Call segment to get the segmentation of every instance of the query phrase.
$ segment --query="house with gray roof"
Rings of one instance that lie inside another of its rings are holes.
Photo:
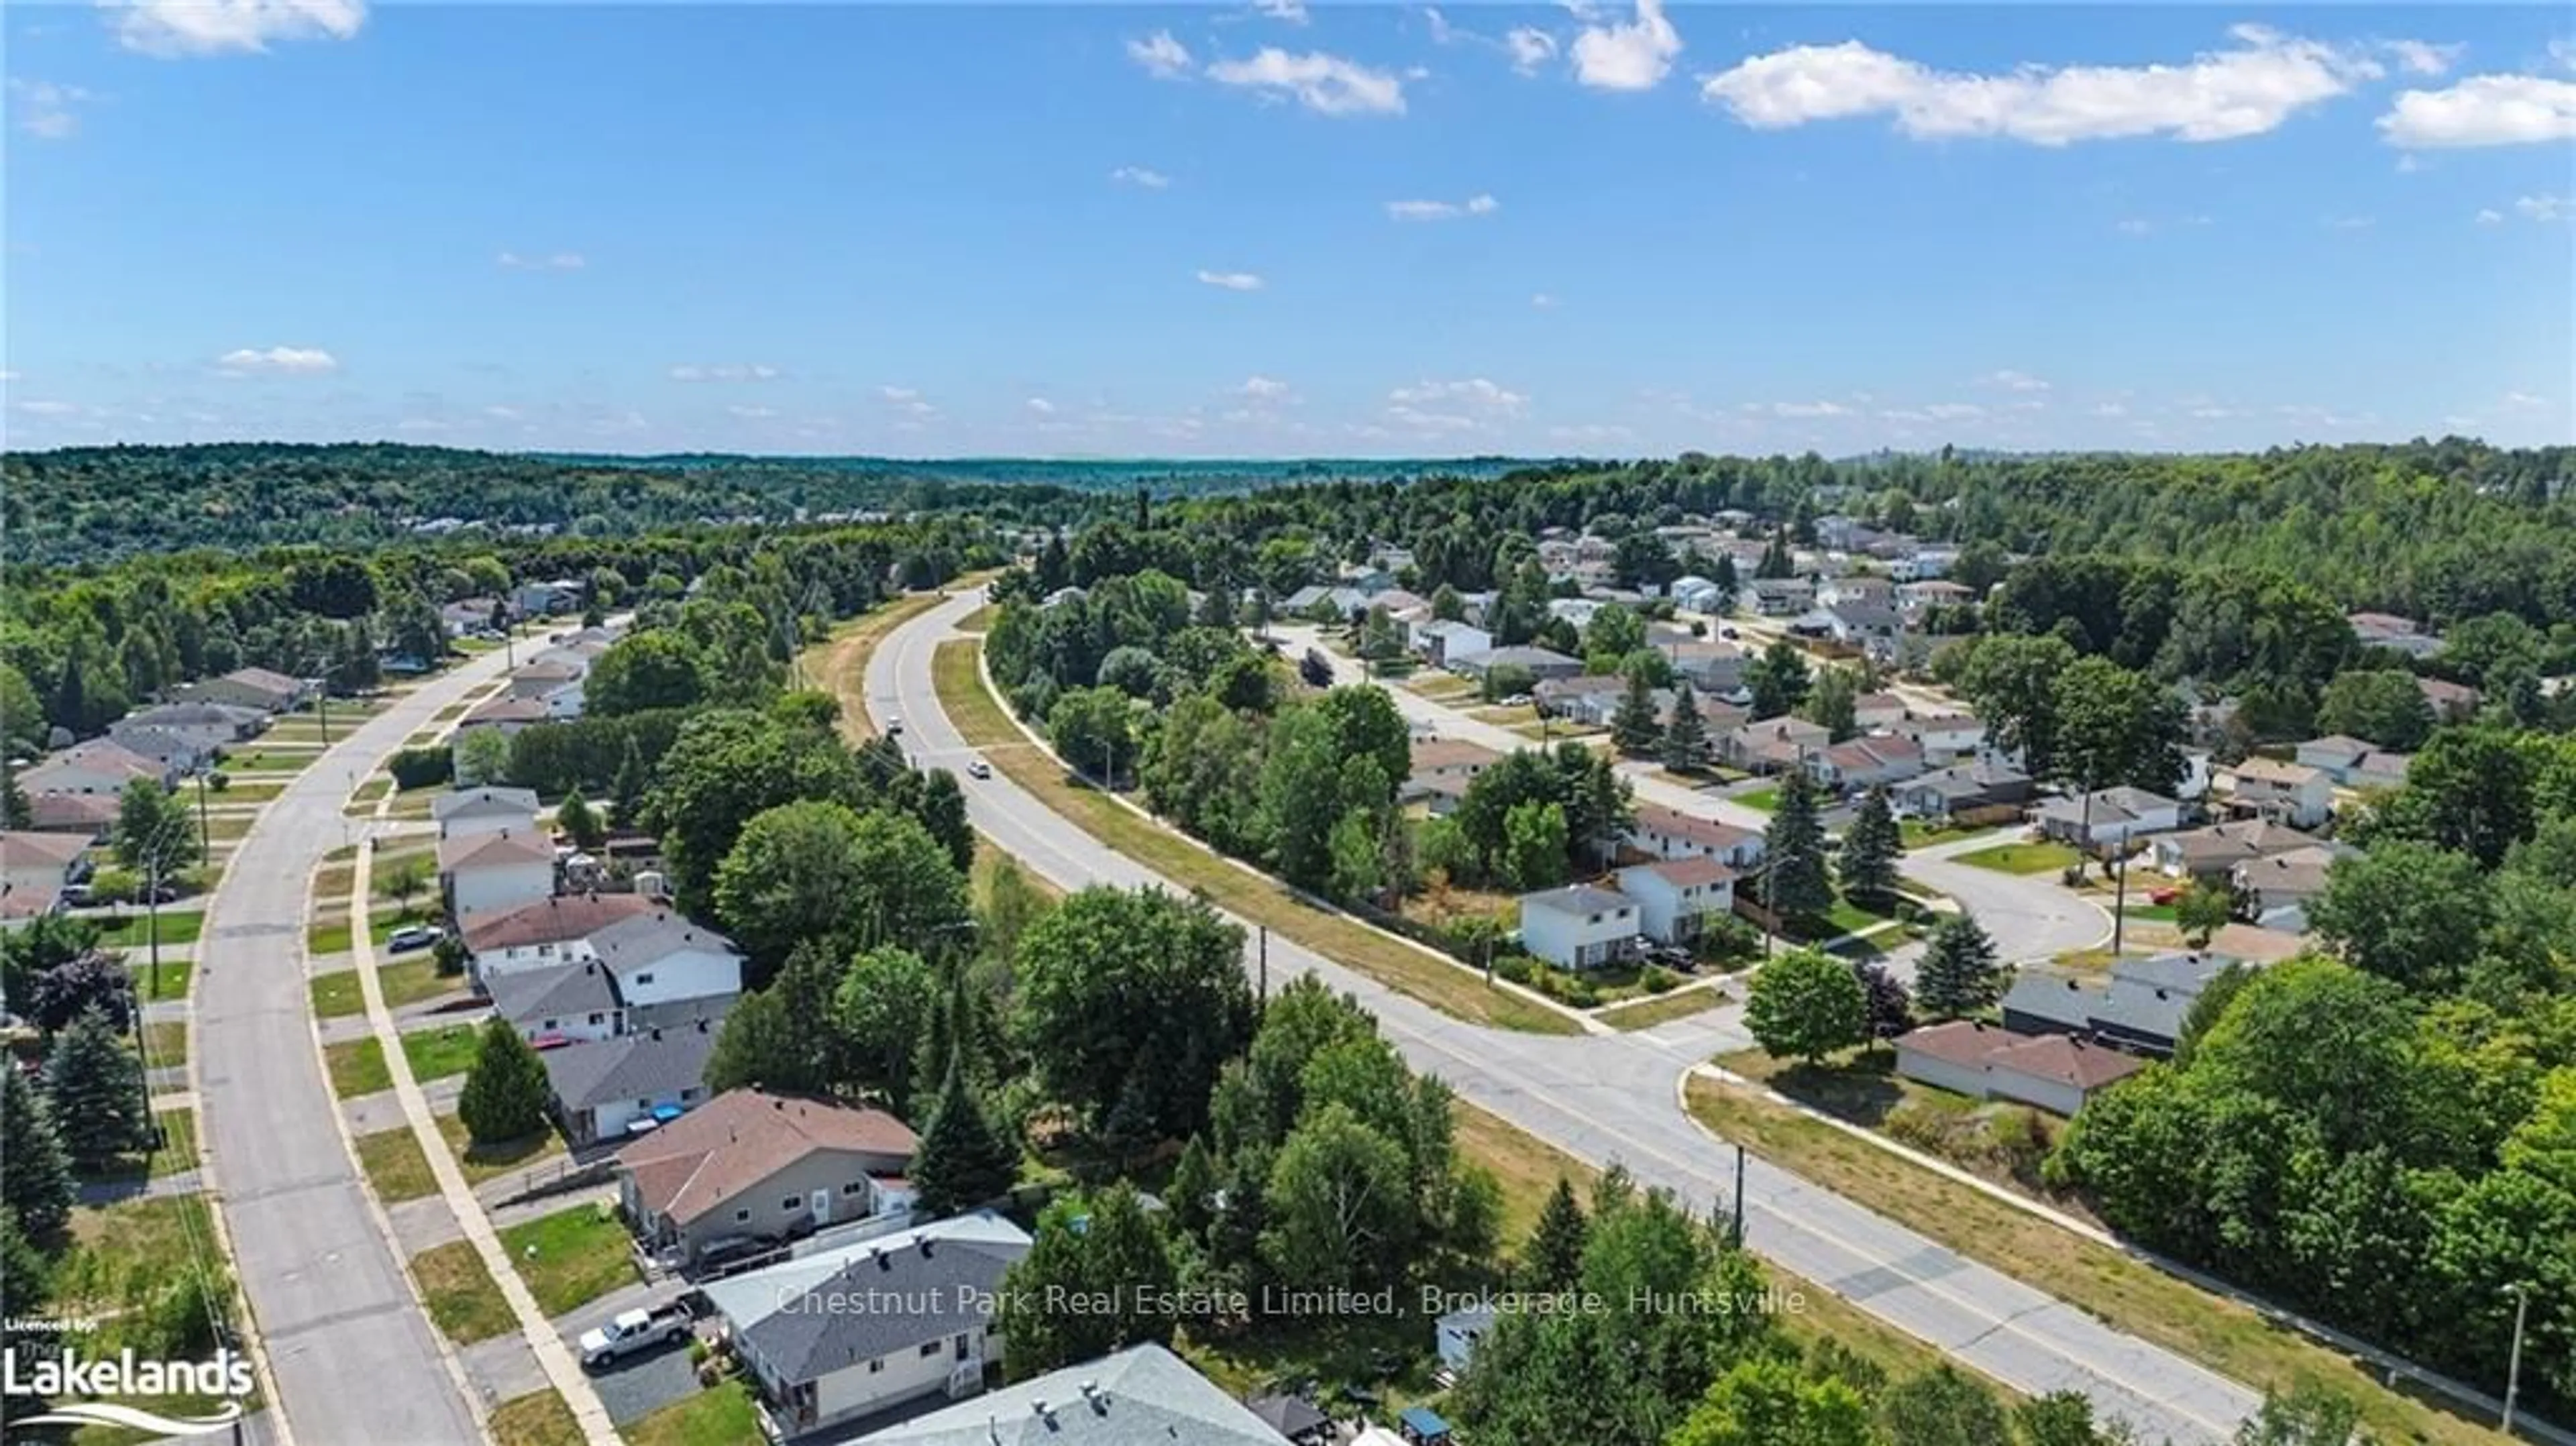
[[[1585,667],[1581,661],[1548,648],[1530,645],[1511,645],[1449,657],[1445,664],[1448,671],[1467,677],[1481,679],[1491,669],[1507,666],[1525,667],[1536,681],[1579,676]]]
[[[995,1317],[1005,1272],[1031,1249],[1030,1235],[999,1215],[981,1211],[801,1256],[704,1285],[733,1351],[756,1383],[772,1438],[783,1440],[925,1399],[953,1400],[982,1390],[987,1367],[1000,1361],[1005,1345]]]
[[[1642,923],[1636,901],[1616,890],[1579,884],[1525,894],[1518,900],[1522,948],[1532,955],[1566,968],[1589,968],[1615,962],[1636,952]]]
[[[541,1050],[556,1113],[573,1146],[616,1138],[675,1119],[708,1098],[704,1077],[721,1016]]]
[[[1149,1343],[1031,1379],[861,1437],[866,1446],[1177,1446],[1290,1446],[1290,1440],[1166,1348]]]
[[[486,982],[496,1015],[510,1022],[523,1038],[540,1045],[607,1039],[623,1030],[620,1001],[610,975],[595,959],[497,975]]]
[[[2185,1019],[2205,988],[2223,972],[2244,962],[2225,955],[2193,952],[2114,960],[2107,979],[2096,981],[2036,965],[2021,969],[2001,1002],[2004,1028],[2018,1033],[2079,1035],[2159,1058],[2171,1054]]]

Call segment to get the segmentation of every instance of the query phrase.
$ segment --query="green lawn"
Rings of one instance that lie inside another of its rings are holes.
[[[317,958],[346,953],[353,948],[352,926],[343,917],[336,922],[312,924],[308,929],[306,944],[308,955]]]
[[[198,1164],[193,1110],[182,1108],[157,1112],[156,1119],[163,1132],[162,1147],[147,1154],[135,1152],[102,1171],[98,1179],[125,1180],[161,1177],[196,1169]]]
[[[437,1117],[438,1128],[470,1184],[478,1184],[566,1152],[561,1136],[551,1130],[524,1139],[485,1147],[472,1144],[462,1119],[452,1114]]]
[[[438,1186],[428,1160],[411,1128],[405,1126],[355,1137],[354,1144],[359,1163],[381,1202],[391,1204],[437,1194]]]
[[[579,1425],[558,1391],[545,1389],[501,1403],[494,1408],[486,1424],[495,1446],[584,1446],[585,1439]]]
[[[1600,1010],[1595,1017],[1603,1023],[1621,1030],[1632,1031],[1646,1029],[1708,1010],[1725,1002],[1725,996],[1715,989],[1703,988],[1671,992]]]
[[[154,927],[152,910],[124,914],[101,924],[100,943],[108,948],[147,949]],[[192,944],[201,936],[205,920],[201,909],[165,909],[158,911],[158,941],[165,945]]]
[[[1968,828],[1947,828],[1939,827],[1920,819],[1908,817],[1900,820],[1900,835],[1903,846],[1908,850],[1938,844],[1955,843],[1999,832],[1999,826]]]
[[[2002,872],[2025,875],[2057,872],[2076,863],[2081,856],[2073,847],[2053,841],[2005,843],[1969,852],[1958,857],[1957,862]]]
[[[624,1427],[622,1433],[629,1446],[734,1446],[762,1439],[757,1414],[742,1382],[728,1379],[712,1388],[669,1405]]]
[[[1775,812],[1778,806],[1780,789],[1776,784],[1732,796],[1732,801],[1753,809],[1765,812]]]
[[[459,1025],[438,1029],[413,1032],[402,1036],[402,1049],[417,1082],[425,1084],[433,1080],[465,1072],[471,1067],[479,1046],[478,1032],[472,1026]]]
[[[629,1232],[605,1204],[584,1203],[507,1229],[500,1234],[515,1268],[548,1317],[559,1315],[635,1280]]]
[[[379,965],[378,984],[389,1010],[466,988],[465,975],[440,975],[433,955],[424,952],[405,956],[399,962]]]
[[[457,1345],[468,1345],[514,1331],[518,1322],[471,1242],[460,1240],[437,1246],[411,1259],[411,1269],[429,1314],[447,1336]]]
[[[377,1093],[393,1087],[389,1067],[378,1039],[369,1037],[327,1046],[325,1052],[327,1069],[336,1097],[346,1099]]]
[[[187,1022],[182,1019],[146,1023],[143,1027],[143,1044],[151,1068],[171,1068],[185,1065],[188,1058]]]
[[[129,968],[134,980],[137,997],[145,1003],[182,999],[188,995],[193,977],[192,961],[164,957],[158,967],[158,984],[156,989],[153,979],[154,970],[148,959],[129,958]]]
[[[318,750],[255,749],[232,754],[221,760],[220,769],[229,774],[277,774],[290,775],[304,771],[322,755]]]
[[[356,1015],[364,1012],[363,992],[356,970],[340,970],[311,977],[308,984],[313,1013],[317,1019],[329,1019]]]

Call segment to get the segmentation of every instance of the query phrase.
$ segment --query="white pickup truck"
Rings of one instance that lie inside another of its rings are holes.
[[[687,1337],[691,1330],[691,1317],[683,1307],[673,1306],[652,1312],[640,1309],[622,1312],[606,1325],[586,1332],[578,1339],[584,1368],[598,1368],[627,1355]]]

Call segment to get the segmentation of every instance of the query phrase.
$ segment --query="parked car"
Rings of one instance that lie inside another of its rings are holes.
[[[1499,706],[1511,707],[1534,706],[1534,700],[1532,695],[1525,693],[1516,693],[1499,700]]]
[[[639,1309],[622,1312],[606,1325],[583,1333],[579,1340],[583,1367],[595,1370],[620,1358],[687,1337],[691,1330],[691,1317],[685,1308],[675,1305],[652,1311]]]
[[[891,716],[886,720],[885,729],[886,734],[891,737],[900,737],[904,731],[904,722],[899,716]]]
[[[968,760],[967,769],[970,777],[981,780],[990,779],[992,775],[991,765],[982,757],[975,757]]]
[[[444,936],[444,930],[436,926],[416,925],[398,929],[387,938],[388,952],[401,953],[434,947]]]
[[[2150,903],[2156,906],[2167,906],[2175,903],[2183,891],[2181,886],[2169,885],[2156,888],[2150,894]]]
[[[73,883],[63,886],[59,896],[60,903],[67,907],[79,907],[89,905],[94,901],[91,886],[85,883]]]
[[[1739,636],[1738,630],[1732,626],[1721,626],[1719,633],[1721,638],[1727,640],[1736,640]]]

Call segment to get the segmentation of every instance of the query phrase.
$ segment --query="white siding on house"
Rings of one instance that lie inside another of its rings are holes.
[[[507,909],[545,899],[553,893],[554,875],[552,863],[534,859],[474,865],[454,871],[450,876],[452,910],[459,916]]]
[[[740,994],[742,987],[740,957],[714,949],[685,949],[672,952],[644,966],[619,972],[617,979],[620,994],[630,1007],[641,1010],[660,1005]]]

